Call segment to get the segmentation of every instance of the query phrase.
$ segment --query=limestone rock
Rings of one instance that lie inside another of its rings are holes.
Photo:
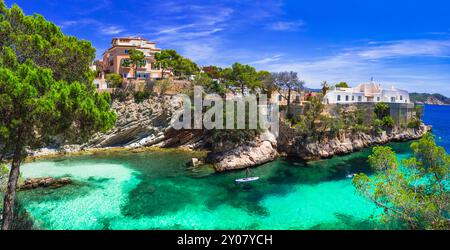
[[[25,180],[24,184],[20,186],[21,191],[22,190],[26,190],[33,189],[41,187],[58,188],[72,183],[72,180],[69,178],[58,178],[46,177],[44,178],[29,178]]]
[[[257,138],[252,142],[247,143],[247,144],[235,147],[231,149],[224,147],[225,150],[221,152],[217,152],[209,155],[208,160],[213,164],[215,169],[220,172],[228,170],[244,169],[245,168],[257,166],[274,160],[278,155],[276,148],[277,144],[276,137],[268,131],[263,133]]]

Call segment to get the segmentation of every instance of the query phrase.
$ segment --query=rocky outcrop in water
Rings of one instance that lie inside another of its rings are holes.
[[[388,132],[384,132],[380,134],[350,133],[341,134],[339,137],[327,139],[320,141],[311,141],[306,138],[302,138],[295,135],[295,129],[285,126],[281,126],[279,142],[279,149],[284,151],[287,155],[298,157],[307,160],[311,160],[323,158],[328,158],[337,155],[342,155],[351,153],[371,146],[380,145],[396,141],[407,141],[421,138],[424,134],[430,130],[430,127],[423,125],[416,129],[409,129],[395,130]]]
[[[256,166],[272,161],[278,156],[277,147],[277,141],[274,135],[267,131],[258,136],[255,140],[248,142],[243,145],[236,145],[231,143],[227,144],[222,143],[215,145],[214,150],[208,157],[208,162],[212,163],[215,169],[220,172],[228,170],[244,169],[245,168]]]
[[[45,178],[29,178],[25,180],[24,184],[20,186],[21,191],[22,190],[28,190],[42,187],[51,188],[59,188],[72,183],[72,180],[69,178],[57,178],[47,177]]]

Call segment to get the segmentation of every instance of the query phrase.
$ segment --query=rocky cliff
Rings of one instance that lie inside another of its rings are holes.
[[[418,139],[431,129],[430,127],[423,125],[416,129],[410,129],[394,130],[387,132],[383,132],[379,134],[351,133],[342,133],[338,137],[326,139],[319,141],[316,140],[312,141],[309,139],[296,136],[295,129],[285,126],[281,126],[280,136],[278,139],[279,149],[288,155],[298,157],[307,160],[311,160],[323,158],[327,158],[338,155],[348,154],[371,146],[380,145],[395,141],[405,141]]]
[[[132,100],[124,102],[114,102],[112,107],[118,115],[118,119],[115,128],[104,134],[98,134],[83,147],[90,148],[121,147],[130,148],[135,148],[152,146],[167,147],[187,146],[193,148],[200,147],[203,139],[203,131],[199,130],[175,130],[172,126],[172,119],[176,111],[182,108],[182,100],[177,97],[167,96],[163,98],[151,98],[141,103],[136,103]]]

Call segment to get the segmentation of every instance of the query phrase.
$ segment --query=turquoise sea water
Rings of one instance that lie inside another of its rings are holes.
[[[40,189],[19,193],[21,203],[34,220],[38,228],[53,229],[362,229],[385,228],[369,217],[379,212],[374,206],[356,193],[348,174],[359,172],[370,173],[366,163],[369,150],[352,155],[308,163],[294,161],[290,159],[281,159],[252,170],[253,174],[262,177],[259,182],[248,185],[236,185],[233,180],[243,177],[245,173],[241,171],[219,174],[215,174],[208,168],[194,170],[187,168],[182,164],[190,160],[190,155],[181,153],[163,153],[117,154],[113,156],[100,156],[78,157],[26,164],[22,169],[24,177],[69,176],[75,180],[75,184],[58,189]],[[392,144],[400,154],[406,156],[407,144]]]
[[[357,194],[347,175],[362,172],[371,174],[366,161],[371,149],[341,157],[306,163],[288,159],[281,159],[254,169],[252,174],[262,177],[260,181],[247,185],[236,185],[233,180],[245,176],[245,171],[240,171],[216,174],[209,168],[192,170],[184,166],[191,156],[185,153],[148,153],[130,154],[118,153],[113,156],[98,156],[62,158],[57,160],[38,162],[24,165],[22,169],[24,177],[68,176],[75,180],[74,184],[58,189],[40,189],[19,193],[19,199],[21,204],[33,219],[37,228],[52,229],[383,229],[396,227],[381,224],[371,217],[381,212],[374,205]],[[449,127],[450,107],[427,106],[425,110],[425,122],[433,125],[435,134],[443,139],[438,142],[449,150]],[[400,158],[408,157],[410,152],[408,143],[391,144]]]

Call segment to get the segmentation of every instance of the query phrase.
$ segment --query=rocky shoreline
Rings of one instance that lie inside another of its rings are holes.
[[[405,141],[418,139],[432,128],[423,125],[416,129],[393,130],[376,134],[354,133],[341,133],[338,137],[313,141],[307,138],[302,138],[298,136],[295,129],[281,123],[279,137],[277,138],[268,131],[262,133],[253,140],[240,145],[219,143],[207,146],[207,133],[202,130],[175,130],[172,126],[176,112],[183,108],[180,98],[169,96],[162,98],[151,98],[141,103],[136,103],[132,100],[124,102],[114,102],[112,106],[118,116],[116,127],[104,134],[97,134],[87,143],[83,145],[66,145],[58,148],[48,149],[42,149],[31,153],[32,158],[40,158],[50,156],[120,151],[141,152],[151,150],[175,148],[194,152],[198,150],[203,151],[209,151],[206,157],[199,160],[213,166],[216,171],[220,172],[247,168],[261,165],[274,160],[280,155],[293,156],[305,160],[313,160],[352,153],[371,146],[384,144],[395,141]]]
[[[425,134],[431,130],[431,126],[422,125],[417,129],[413,129],[393,130],[388,132],[384,131],[380,134],[350,133],[345,133],[335,138],[327,139],[320,141],[308,141],[307,139],[296,137],[294,129],[288,128],[284,128],[284,132],[279,133],[283,135],[279,138],[280,147],[287,155],[297,157],[306,160],[314,160],[332,157],[336,155],[343,155],[348,154],[370,147],[378,145],[383,145],[391,142],[408,141],[419,139]]]

